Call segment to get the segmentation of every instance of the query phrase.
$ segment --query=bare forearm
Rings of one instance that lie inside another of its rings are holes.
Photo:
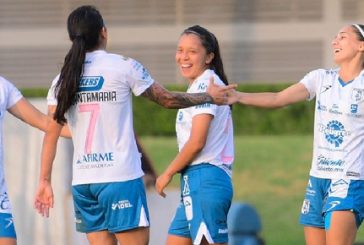
[[[277,93],[269,93],[271,92],[263,93],[248,93],[238,92],[238,102],[242,104],[265,108],[276,108],[284,106],[285,104],[278,100],[278,96]]]
[[[144,96],[162,106],[166,108],[175,109],[188,107],[200,104],[209,103],[213,103],[213,99],[209,94],[205,93],[195,93],[193,94],[189,93],[175,92],[171,92],[165,89],[161,84],[155,83],[142,94]]]
[[[197,147],[192,144],[188,144],[188,141],[186,144],[171,163],[168,167],[165,172],[172,176],[183,169],[190,164],[197,155],[202,149]]]
[[[238,100],[236,101],[242,104],[249,105],[260,107],[269,108],[277,108],[292,104],[297,102],[302,101],[308,98],[310,94],[304,85],[300,83],[296,83],[283,90],[279,92],[268,92],[256,93],[232,92],[232,98]]]
[[[52,142],[46,135],[44,138],[43,146],[41,156],[41,165],[40,178],[39,176],[40,181],[41,181],[45,180],[50,182],[51,180],[52,168],[56,153],[56,146],[57,142],[53,143]]]

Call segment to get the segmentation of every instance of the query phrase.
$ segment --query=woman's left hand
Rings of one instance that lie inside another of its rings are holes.
[[[170,175],[166,173],[164,173],[157,178],[155,186],[157,191],[162,197],[166,197],[166,195],[164,191],[165,187],[170,183],[173,177],[173,175]]]

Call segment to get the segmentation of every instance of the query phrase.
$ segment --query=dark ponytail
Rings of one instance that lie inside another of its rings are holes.
[[[69,37],[72,42],[72,45],[64,60],[64,64],[61,70],[60,76],[55,89],[56,98],[58,103],[55,111],[54,118],[58,123],[62,124],[66,123],[65,114],[71,106],[75,103],[81,77],[83,73],[83,66],[86,54],[86,52],[95,49],[99,44],[99,36],[104,25],[102,17],[98,10],[92,6],[81,6],[72,12],[68,17],[67,26]]]

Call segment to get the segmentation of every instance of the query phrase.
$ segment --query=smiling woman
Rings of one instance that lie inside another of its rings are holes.
[[[231,179],[234,156],[233,129],[230,106],[219,106],[206,103],[201,105],[179,110],[177,114],[176,127],[179,152],[161,176],[157,180],[156,189],[164,197],[164,189],[170,182],[175,174],[181,173],[181,194],[182,198],[168,232],[167,244],[174,245],[197,244],[227,244],[228,240],[227,223],[227,214],[229,210],[233,193]],[[186,29],[180,37],[177,47],[175,58],[181,74],[189,83],[188,93],[198,93],[206,91],[211,77],[220,86],[228,85],[221,58],[218,41],[212,33],[200,26],[193,26]]]
[[[358,228],[364,219],[364,162],[363,158],[364,122],[364,25],[355,24],[342,27],[332,41],[333,59],[340,68],[332,69],[318,69],[310,72],[299,82],[277,93],[252,93],[236,92],[230,93],[230,103],[237,102],[246,105],[250,105],[267,108],[273,108],[282,107],[300,101],[316,98],[314,130],[314,151],[306,195],[302,206],[300,223],[304,225],[305,240],[308,245],[315,244],[335,244],[342,245],[353,244]]]

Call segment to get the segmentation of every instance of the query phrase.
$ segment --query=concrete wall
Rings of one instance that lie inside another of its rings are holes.
[[[175,48],[179,35],[183,29],[194,24],[203,25],[216,34],[220,43],[226,72],[230,80],[234,82],[294,82],[303,77],[307,71],[320,67],[329,67],[333,66],[330,44],[332,38],[341,27],[349,23],[364,23],[363,0],[224,0],[119,0],[87,1],[57,0],[53,1],[41,0],[0,0],[0,74],[11,80],[19,87],[48,87],[51,81],[58,72],[70,43],[67,36],[65,24],[69,12],[77,6],[85,3],[94,4],[101,10],[109,31],[109,50],[135,58],[143,63],[157,80],[164,83],[183,82],[176,69],[174,59]]]

